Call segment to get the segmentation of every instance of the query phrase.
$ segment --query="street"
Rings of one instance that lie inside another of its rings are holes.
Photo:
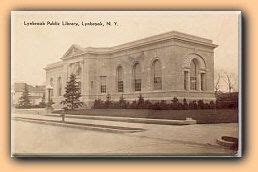
[[[202,156],[209,155],[232,155],[234,151],[223,148],[216,143],[216,139],[224,135],[236,137],[238,136],[238,124],[234,123],[222,124],[217,124],[173,125],[162,125],[152,124],[132,123],[112,121],[66,118],[66,121],[73,122],[78,122],[86,124],[117,126],[131,128],[142,128],[142,131],[131,133],[119,133],[105,132],[60,126],[56,126],[25,121],[20,121],[13,118],[12,121],[12,154],[19,155],[44,155],[48,154],[53,155],[123,155],[198,155]],[[17,114],[13,113],[11,117],[28,117],[38,119],[42,119],[61,120],[61,118],[34,114]]]

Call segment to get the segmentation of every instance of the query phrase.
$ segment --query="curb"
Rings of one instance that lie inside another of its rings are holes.
[[[50,125],[57,126],[68,127],[72,128],[76,128],[88,130],[100,131],[104,132],[121,133],[132,133],[144,131],[144,129],[136,128],[132,128],[128,129],[124,127],[124,129],[121,129],[111,128],[107,126],[105,127],[91,126],[87,126],[87,124],[82,125],[84,124],[83,123],[73,124],[65,122],[59,121],[53,121],[47,120],[49,121],[37,119],[31,119],[19,117],[15,117],[11,119],[13,119],[19,121],[29,122],[34,123]]]
[[[117,121],[122,122],[135,123],[139,123],[152,124],[169,125],[190,125],[197,124],[197,121],[192,119],[182,120],[175,120],[157,119],[139,118],[134,118],[116,117],[112,117],[98,116],[74,115],[68,115],[70,114],[66,115],[65,114],[66,118],[87,119],[96,120]],[[46,115],[49,116],[61,116],[58,114],[54,115]]]

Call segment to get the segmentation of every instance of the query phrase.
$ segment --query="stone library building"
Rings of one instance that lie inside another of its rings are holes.
[[[61,108],[60,101],[64,99],[63,96],[65,89],[66,83],[69,79],[70,74],[75,74],[77,81],[79,81],[81,92],[81,100],[90,108],[95,100],[99,98],[105,101],[108,94],[112,100],[117,101],[122,96],[128,101],[137,100],[140,94],[147,100],[154,101],[164,100],[171,101],[175,96],[180,100],[185,99],[189,101],[196,100],[203,100],[207,102],[215,100],[214,89],[214,50],[217,46],[209,39],[175,31],[171,31],[163,34],[153,36],[119,45],[113,47],[97,48],[91,47],[83,48],[77,45],[72,45],[65,53],[59,62],[50,64],[45,67],[46,75],[46,84],[52,86],[50,94],[46,93],[46,101],[49,95],[54,103],[53,108]]]

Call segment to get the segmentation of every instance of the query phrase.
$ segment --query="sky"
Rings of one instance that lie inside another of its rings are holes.
[[[61,61],[61,58],[72,44],[77,44],[83,47],[110,47],[121,44],[159,34],[171,31],[177,31],[194,35],[210,39],[219,46],[214,50],[215,74],[222,71],[237,75],[238,71],[239,37],[239,23],[238,18],[239,12],[230,12],[214,11],[210,12],[162,11],[144,11],[140,12],[126,11],[120,12],[116,11],[91,11],[85,12],[81,11],[73,12],[70,11],[62,12],[39,11],[35,12],[32,11],[28,12],[12,12],[11,23],[11,82],[24,82],[34,85],[39,85],[45,83],[45,69],[46,65],[54,62]],[[83,26],[82,23],[97,23],[101,22],[105,26]],[[32,22],[44,22],[46,25],[26,25]],[[79,23],[79,26],[69,25],[62,25],[62,22]],[[52,22],[57,22],[61,25],[47,25],[47,21]],[[111,26],[105,24],[111,22]]]

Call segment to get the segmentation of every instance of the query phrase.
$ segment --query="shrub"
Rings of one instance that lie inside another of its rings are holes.
[[[183,110],[183,104],[179,102],[178,104],[178,108],[176,109],[180,110]]]
[[[197,109],[198,107],[198,106],[195,100],[189,103],[189,108],[192,109]]]
[[[211,109],[215,109],[216,107],[215,103],[212,101],[210,101],[209,108]]]
[[[123,94],[120,98],[119,101],[111,101],[111,100],[107,98],[106,101],[104,101],[100,99],[96,99],[94,102],[93,108],[98,109],[106,109],[104,108],[111,109],[111,108],[118,109],[143,109],[164,110],[170,110],[168,109],[175,110],[188,110],[188,109],[192,110],[197,109],[201,109],[230,108],[237,108],[237,104],[234,102],[219,101],[217,100],[215,104],[213,100],[208,103],[204,103],[204,101],[202,100],[195,101],[197,100],[190,101],[189,104],[185,98],[184,98],[182,102],[179,102],[178,98],[176,97],[173,98],[170,103],[168,103],[164,100],[152,102],[149,100],[144,100],[144,98],[140,93],[140,95],[137,100],[136,100],[132,102],[127,102],[123,96]]]
[[[111,108],[112,107],[112,103],[108,98],[104,103],[103,109],[104,108]]]
[[[185,110],[189,109],[189,106],[186,99],[184,97],[183,102],[183,107],[181,107]]]
[[[160,108],[163,110],[166,110],[170,108],[169,104],[167,104],[165,100],[161,100],[160,104]]]
[[[143,109],[144,107],[144,98],[140,93],[140,97],[139,95],[137,103],[138,105],[138,109]]]
[[[144,103],[143,109],[151,109],[152,108],[152,104],[150,100],[145,100]]]
[[[150,109],[157,110],[161,110],[161,107],[159,102],[155,102],[152,106],[152,108]]]
[[[138,106],[137,101],[133,101],[129,106],[130,109],[138,109]]]
[[[123,94],[120,98],[118,103],[118,107],[122,109],[126,109],[127,107],[127,103],[124,97],[123,98]]]
[[[104,106],[104,102],[100,99],[96,99],[94,102],[93,108],[96,109],[102,109]]]
[[[233,93],[221,93],[216,95],[216,108],[224,108],[237,109],[238,107],[238,94],[240,93],[236,92],[231,92]]]
[[[197,104],[197,108],[200,109],[204,109],[205,108],[205,104],[204,104],[203,100],[198,100]]]
[[[15,108],[20,109],[26,109],[39,108],[44,108],[47,106],[44,104],[40,104],[36,105],[24,106],[16,105]]]
[[[179,108],[179,102],[177,98],[175,97],[174,97],[171,104],[170,103],[170,108],[174,110],[180,109]]]

